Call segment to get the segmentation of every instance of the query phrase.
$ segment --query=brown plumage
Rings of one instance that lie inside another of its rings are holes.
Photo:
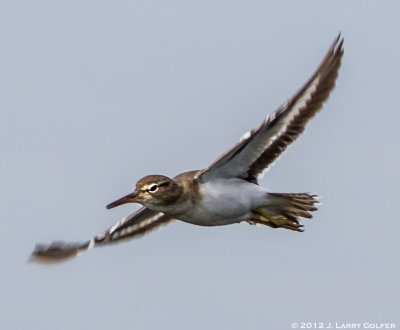
[[[207,226],[224,225],[244,221],[263,224],[275,228],[284,228],[296,231],[302,231],[299,218],[311,218],[317,202],[315,195],[304,193],[292,194],[270,193],[258,185],[258,176],[265,169],[303,132],[307,123],[320,109],[334,87],[343,54],[343,40],[339,35],[316,71],[302,88],[259,126],[247,134],[235,145],[204,170],[181,173],[173,179],[159,175],[147,176],[138,181],[135,191],[109,204],[107,209],[126,203],[135,202],[145,206],[117,223],[109,229],[84,243],[71,243],[55,242],[49,245],[37,245],[31,257],[32,261],[61,261],[73,257],[94,246],[101,246],[129,238],[138,237],[152,230],[177,219],[194,224]]]
[[[340,35],[337,39],[328,52],[320,66],[306,84],[287,102],[276,112],[274,116],[269,117],[253,134],[265,127],[269,128],[273,127],[288,110],[294,107],[301,98],[306,90],[311,86],[314,81],[318,78],[319,82],[309,101],[305,103],[303,110],[299,110],[299,114],[293,118],[293,120],[288,123],[286,131],[284,135],[280,135],[259,157],[250,167],[248,174],[250,180],[254,179],[269,165],[273,163],[276,159],[304,130],[308,121],[321,109],[323,104],[328,98],[335,85],[335,83],[341,63],[343,52],[343,39],[339,43]]]
[[[78,255],[93,246],[99,246],[118,242],[122,240],[135,237],[137,238],[161,226],[174,221],[174,219],[162,213],[153,211],[147,208],[143,207],[134,213],[123,219],[101,234],[94,237],[89,241],[82,243],[67,243],[60,241],[56,241],[49,245],[38,244],[30,257],[30,261],[37,262],[51,263],[54,262],[65,261]]]
[[[282,152],[303,132],[308,122],[318,111],[329,96],[334,87],[343,54],[343,40],[339,35],[334,42],[320,65],[312,76],[298,92],[289,100],[282,105],[278,110],[273,113],[258,127],[249,132],[241,141],[223,154],[208,167],[198,175],[205,178],[211,176],[215,173],[227,175],[234,175],[245,179],[250,182],[257,183],[258,175],[262,172],[279,157]]]

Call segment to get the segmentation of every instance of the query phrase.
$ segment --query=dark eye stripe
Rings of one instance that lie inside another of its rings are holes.
[[[166,186],[170,184],[170,181],[166,181],[158,183],[159,188],[161,186]]]

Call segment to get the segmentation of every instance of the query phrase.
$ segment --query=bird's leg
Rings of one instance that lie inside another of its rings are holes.
[[[295,221],[289,219],[282,215],[274,215],[274,216],[267,214],[262,208],[258,208],[254,210],[253,209],[254,216],[255,215],[250,221],[257,223],[264,224],[269,226],[273,228],[279,228],[279,227],[288,229],[296,231],[304,231],[301,229],[302,225],[301,225]]]

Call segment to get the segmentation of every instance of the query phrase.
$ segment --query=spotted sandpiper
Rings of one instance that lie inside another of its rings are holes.
[[[273,163],[276,159],[304,130],[307,123],[320,109],[334,87],[343,54],[343,40],[340,35],[335,40],[317,70],[298,92],[269,116],[256,128],[245,134],[240,141],[205,169],[182,173],[172,179],[162,175],[149,175],[139,180],[134,191],[108,205],[109,209],[125,203],[140,203],[143,207],[120,221],[103,233],[83,243],[72,243],[54,242],[50,245],[37,245],[30,259],[36,261],[58,261],[72,257],[94,246],[100,246],[127,238],[139,236],[176,219],[192,224],[204,226],[221,226],[245,221],[251,224],[262,224],[275,228],[284,228],[296,231],[302,231],[299,218],[312,218],[311,212],[316,210],[316,196],[308,193],[273,193],[259,186],[257,181],[259,174]]]

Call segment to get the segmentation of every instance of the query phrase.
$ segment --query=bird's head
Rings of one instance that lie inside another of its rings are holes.
[[[136,184],[136,186],[133,192],[107,205],[107,210],[126,203],[139,203],[151,209],[157,209],[158,207],[167,205],[177,200],[182,192],[182,187],[172,179],[161,175],[149,175],[139,180]]]

